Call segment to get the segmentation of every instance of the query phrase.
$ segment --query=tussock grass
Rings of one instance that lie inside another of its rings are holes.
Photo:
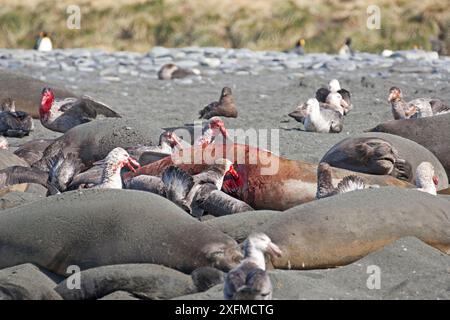
[[[336,52],[346,37],[352,36],[355,49],[363,51],[377,52],[385,48],[394,49],[407,49],[415,46],[430,49],[430,38],[438,35],[440,31],[450,29],[450,17],[447,0],[354,0],[320,0],[316,1],[290,0],[147,0],[98,0],[94,1],[78,0],[30,0],[18,5],[16,0],[0,0],[0,30],[4,36],[0,38],[0,47],[18,48],[32,48],[38,31],[45,30],[51,34],[55,47],[63,48],[76,47],[94,47],[109,50],[125,50],[145,52],[155,45],[174,47],[198,45],[203,46],[246,47],[253,49],[278,50],[288,49],[301,37],[307,40],[306,51]],[[69,4],[79,4],[82,13],[80,30],[69,30],[66,25],[66,9]],[[377,4],[381,9],[381,30],[369,30],[366,26],[366,9],[369,4]],[[450,40],[447,33],[446,40],[448,48]]]

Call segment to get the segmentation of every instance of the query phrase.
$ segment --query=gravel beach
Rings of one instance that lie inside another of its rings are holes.
[[[226,86],[232,88],[239,115],[236,119],[224,119],[227,128],[262,129],[275,130],[270,133],[279,137],[274,145],[263,146],[284,157],[317,163],[332,146],[346,137],[354,136],[374,127],[378,124],[392,119],[391,107],[387,101],[389,87],[400,86],[407,101],[420,97],[436,97],[450,104],[450,57],[438,57],[435,53],[416,50],[395,52],[389,57],[366,53],[357,53],[352,57],[323,54],[309,54],[302,56],[280,52],[198,47],[174,49],[155,47],[146,54],[127,52],[107,52],[91,49],[54,50],[46,53],[37,51],[0,49],[0,69],[34,77],[54,86],[62,87],[80,95],[87,95],[107,104],[125,118],[147,123],[152,130],[183,125],[198,120],[198,111],[211,102],[218,100],[222,88]],[[422,299],[450,299],[450,257],[414,238],[407,238],[350,265],[336,269],[316,271],[271,271],[275,299]],[[318,87],[326,87],[329,80],[337,78],[342,87],[351,92],[354,109],[345,117],[343,131],[338,134],[325,134],[305,132],[302,125],[286,115],[298,105],[313,97]],[[198,69],[202,74],[180,80],[158,81],[157,72],[164,63],[174,63],[181,67]],[[13,149],[29,140],[58,137],[62,134],[47,130],[34,118],[35,131],[23,139],[7,138]],[[383,269],[382,291],[368,289],[366,267],[374,264]],[[188,299],[222,299],[220,284],[206,292],[182,297]],[[120,293],[119,298],[129,297]]]
[[[102,51],[85,49],[71,50],[57,50],[47,53],[19,50],[0,50],[0,67],[41,79],[52,85],[62,86],[78,94],[85,94],[104,102],[120,113],[123,117],[147,121],[154,128],[179,126],[197,120],[199,110],[209,103],[218,100],[222,87],[228,86],[232,88],[239,113],[238,119],[224,119],[228,128],[279,129],[279,150],[268,147],[283,156],[316,163],[331,146],[346,137],[360,133],[392,118],[390,107],[387,101],[389,87],[396,85],[403,89],[406,100],[418,97],[438,97],[445,101],[450,101],[448,86],[450,75],[450,57],[439,58],[428,52],[400,52],[389,58],[361,52],[353,57],[345,57],[322,54],[312,54],[301,56],[277,52],[256,52],[244,49],[202,48],[169,49],[155,48],[145,55],[125,52],[106,53]],[[337,134],[319,134],[302,131],[302,125],[286,115],[299,104],[314,96],[316,90],[334,78],[339,79],[342,87],[350,90],[355,108],[345,119],[343,132]],[[174,81],[162,81],[157,79],[157,72],[162,65],[171,62],[184,67],[198,68],[203,75]],[[29,139],[54,137],[58,134],[42,128],[39,121],[35,121],[36,129],[33,134],[23,140],[11,139],[14,146]]]

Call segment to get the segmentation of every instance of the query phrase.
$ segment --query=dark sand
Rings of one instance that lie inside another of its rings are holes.
[[[450,92],[445,81],[433,79],[434,74],[401,74],[397,72],[387,72],[387,68],[372,68],[364,70],[358,69],[349,73],[343,71],[333,72],[322,70],[317,74],[312,70],[281,71],[275,72],[263,71],[258,75],[244,75],[222,74],[207,76],[190,84],[173,81],[163,81],[151,78],[142,78],[120,75],[121,81],[117,82],[102,81],[97,73],[80,73],[38,69],[34,70],[19,69],[14,71],[38,77],[45,76],[48,83],[58,85],[62,81],[77,94],[86,94],[107,103],[124,117],[146,121],[151,128],[156,128],[177,126],[197,120],[199,110],[209,103],[218,99],[222,87],[227,86],[232,88],[239,114],[238,119],[224,119],[228,128],[278,129],[280,138],[279,153],[283,156],[317,163],[328,149],[343,138],[368,130],[378,124],[392,119],[390,105],[386,102],[389,88],[395,85],[403,88],[408,98],[427,96],[439,97],[445,101],[450,101]],[[354,108],[345,119],[343,132],[336,134],[321,134],[302,131],[302,125],[286,115],[300,103],[314,96],[316,89],[327,84],[332,77],[339,79],[342,87],[351,91]],[[44,128],[35,120],[36,130],[31,136],[23,139],[9,139],[12,144],[19,144],[32,138],[53,138],[60,135]],[[360,82],[363,76],[373,87],[366,87]],[[389,76],[368,77],[378,72]],[[443,73],[443,79],[449,74]],[[420,83],[419,78],[425,79]]]
[[[108,104],[125,118],[145,121],[152,130],[190,123],[198,118],[198,111],[207,104],[218,99],[222,87],[227,86],[232,88],[239,113],[238,119],[224,119],[228,128],[279,129],[279,148],[269,145],[268,148],[286,157],[317,163],[329,148],[344,138],[358,134],[392,118],[390,106],[387,102],[388,89],[392,86],[402,87],[407,100],[419,97],[438,97],[449,103],[450,95],[448,88],[449,72],[441,69],[431,73],[428,65],[411,61],[397,64],[393,67],[374,66],[350,71],[342,70],[338,71],[302,69],[288,69],[277,71],[261,70],[258,75],[222,74],[206,75],[189,83],[176,81],[158,81],[153,71],[144,77],[116,74],[120,81],[110,81],[101,78],[98,72],[82,72],[32,67],[19,67],[13,71],[40,78],[51,85],[64,87],[77,94],[87,94]],[[392,298],[409,299],[413,298],[450,299],[448,288],[450,269],[450,258],[433,248],[424,244],[418,240],[409,238],[399,241],[348,266],[330,270],[296,271],[277,270],[270,272],[275,290],[274,299],[367,299]],[[316,89],[327,84],[331,78],[338,78],[342,87],[351,91],[354,108],[345,119],[344,130],[339,134],[322,134],[303,132],[301,124],[286,115],[298,105],[314,95]],[[35,119],[36,130],[28,137],[21,139],[8,139],[12,147],[36,138],[54,138],[61,135],[43,128]],[[382,271],[381,290],[369,290],[366,286],[367,275],[366,266],[376,264]],[[184,298],[209,299],[222,297],[222,288],[220,284],[206,292]],[[239,238],[244,235],[243,230],[229,233]],[[116,298],[127,296],[118,294]],[[266,218],[256,224],[265,222]]]

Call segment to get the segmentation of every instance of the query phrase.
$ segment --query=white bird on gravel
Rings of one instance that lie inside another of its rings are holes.
[[[328,109],[321,109],[318,100],[313,98],[306,101],[306,112],[307,114],[304,121],[304,126],[306,131],[314,132],[329,133],[338,133],[342,131],[343,127],[343,118],[341,114],[337,111]]]

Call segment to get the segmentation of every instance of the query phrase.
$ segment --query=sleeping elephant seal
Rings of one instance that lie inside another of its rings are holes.
[[[107,118],[94,121],[74,127],[57,139],[46,148],[41,159],[33,164],[34,167],[48,171],[48,164],[51,159],[59,155],[61,150],[65,156],[69,153],[74,153],[88,169],[93,162],[101,160],[106,157],[111,150],[117,147],[121,147],[125,149],[139,145],[153,145],[153,142],[157,140],[162,130],[150,126],[145,122],[131,119],[113,118]]]
[[[439,159],[446,171],[448,177],[450,177],[450,113],[429,117],[414,119],[395,120],[384,123],[378,125],[369,131],[376,132],[384,132],[400,136],[414,141],[420,144],[429,150]]]
[[[64,300],[78,300],[97,299],[118,291],[124,291],[133,294],[133,296],[151,300],[169,299],[195,292],[194,284],[190,276],[180,272],[163,266],[150,264],[124,264],[122,265],[114,265],[91,268],[80,273],[81,280],[80,285],[80,289],[74,290],[68,283],[72,280],[69,278],[61,282],[56,286],[55,291],[61,295]]]
[[[186,149],[155,162],[142,167],[135,172],[130,172],[123,175],[124,180],[140,175],[161,175],[166,168],[174,164],[193,175],[201,172],[216,159],[225,157],[233,161],[235,169],[240,177],[236,179],[229,174],[225,176],[222,191],[248,204],[253,208],[257,210],[265,209],[282,211],[302,203],[315,200],[317,188],[317,165],[300,161],[285,159],[265,150],[246,145],[228,143],[226,144],[212,144],[205,148],[197,147]],[[409,183],[390,176],[369,175],[360,173],[356,173],[367,185],[396,186],[406,188],[413,186]],[[344,177],[355,173],[342,169],[334,168],[332,172],[333,182],[337,184]]]
[[[90,190],[68,192],[4,211],[0,213],[0,269],[28,262],[38,265],[58,274],[67,276],[67,266],[78,265],[82,270],[100,266],[119,264],[142,263],[159,264],[188,273],[201,266],[211,266],[227,271],[238,263],[242,255],[235,241],[224,234],[192,218],[174,204],[162,197],[141,191],[102,189],[88,189]]]
[[[290,269],[309,269],[335,267],[349,264],[382,247],[402,237],[413,236],[450,255],[450,206],[448,201],[421,191],[386,187],[384,188],[360,190],[298,206],[279,214],[259,229],[264,232],[276,243],[284,253],[282,257],[272,261],[275,268]]]
[[[41,98],[41,93],[43,88],[48,86],[48,83],[42,81],[31,77],[2,70],[0,70],[0,101],[3,101],[8,98],[15,100],[17,110],[26,112],[34,118],[39,118],[39,109]],[[61,99],[69,97],[76,97],[78,96],[69,91],[62,88],[56,88],[52,86],[56,98]]]
[[[365,133],[352,137],[346,138],[332,147],[324,156],[320,162],[326,162],[335,167],[363,173],[373,174],[390,175],[414,183],[415,179],[416,168],[420,163],[425,161],[429,162],[433,165],[435,172],[439,179],[438,190],[443,189],[448,187],[448,179],[445,170],[440,162],[429,150],[413,141],[394,135],[383,133]]]

